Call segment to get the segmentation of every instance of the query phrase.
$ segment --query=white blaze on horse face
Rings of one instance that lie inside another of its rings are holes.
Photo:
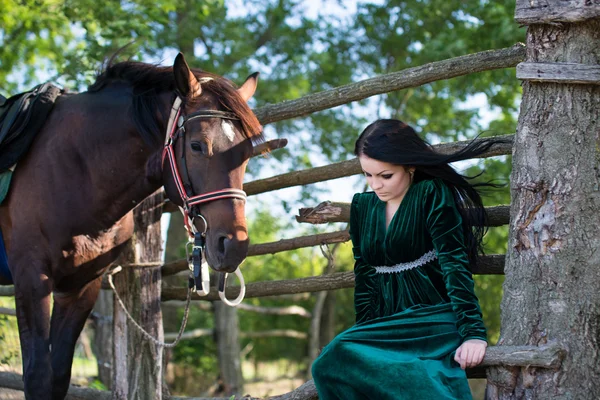
[[[235,137],[235,133],[233,125],[230,121],[226,120],[223,119],[221,124],[222,128],[223,131],[226,137],[232,142],[233,142]]]

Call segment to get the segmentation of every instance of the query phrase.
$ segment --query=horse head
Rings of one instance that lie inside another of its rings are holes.
[[[253,153],[253,141],[260,140],[262,127],[246,103],[254,94],[257,84],[257,73],[249,76],[239,90],[229,81],[217,75],[189,68],[182,54],[178,54],[173,69],[177,98],[172,108],[168,128],[168,136],[163,163],[163,183],[168,197],[184,210],[184,218],[189,218],[189,230],[206,234],[206,255],[208,263],[214,270],[221,272],[233,272],[246,257],[249,243],[245,214],[245,194],[242,189],[246,166]]]

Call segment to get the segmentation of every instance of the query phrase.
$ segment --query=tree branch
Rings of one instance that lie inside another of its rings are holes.
[[[0,286],[0,297],[11,297],[15,295],[14,286]]]
[[[294,330],[286,329],[275,329],[275,330],[248,332],[240,332],[240,337],[247,338],[256,338],[279,337],[285,337],[304,340],[308,337],[307,333]],[[214,329],[195,329],[190,331],[186,332],[181,335],[181,340],[187,340],[214,335]],[[178,335],[178,332],[164,333],[164,340],[169,341],[175,340]]]
[[[299,215],[295,217],[297,222],[303,223],[320,224],[335,222],[349,222],[350,216],[350,203],[340,202],[332,202],[326,201],[319,204],[315,207],[303,208],[299,209]],[[505,225],[509,223],[510,211],[510,206],[504,205],[499,206],[487,207],[485,209],[488,215],[488,220],[486,226],[492,227]]]
[[[337,88],[312,94],[301,98],[259,108],[254,111],[259,120],[263,125],[284,120],[305,116],[313,113],[370,97],[376,95],[423,85],[432,82],[489,70],[514,67],[525,58],[525,45],[517,44],[511,47],[498,50],[490,50],[431,63],[419,67],[409,68],[396,72],[341,86]]]
[[[333,290],[354,287],[354,272],[341,272],[320,276],[285,280],[256,282],[247,284],[245,298],[264,297],[287,294],[303,293],[308,292],[318,292],[326,290]],[[489,255],[481,257],[479,265],[472,270],[473,274],[502,274],[505,260],[505,255]],[[187,289],[162,286],[162,301],[179,300],[185,300],[187,297]],[[193,295],[192,300],[218,301],[219,298],[216,287],[211,287],[211,292],[206,296],[201,297]],[[240,286],[232,286],[227,288],[227,297],[231,298],[235,297],[239,294]]]
[[[325,166],[296,171],[250,182],[244,185],[244,189],[248,195],[253,195],[289,187],[304,185],[360,174],[362,173],[358,158],[336,163]],[[508,155],[512,154],[512,148],[514,139],[514,135],[503,135],[496,138],[505,140],[505,143],[497,144],[493,146],[490,150],[482,154],[479,158],[484,158],[501,155]],[[442,154],[448,154],[456,152],[473,142],[472,140],[467,140],[436,145],[432,146],[434,150]],[[484,138],[475,140],[488,140]]]
[[[487,367],[501,367],[506,366],[528,368],[532,367],[554,369],[559,367],[566,354],[566,350],[555,341],[546,345],[539,346],[494,346],[488,347],[484,360],[477,368],[467,369],[467,377],[481,376],[481,370]],[[291,392],[282,395],[269,397],[270,400],[318,400],[318,396],[312,379]],[[69,389],[67,400],[108,400],[112,397],[109,391],[100,391],[93,389],[76,387],[71,385]],[[23,391],[23,381],[21,375],[8,372],[0,372],[0,387],[10,389]],[[230,398],[197,398],[168,396],[165,400],[227,400]],[[261,399],[245,395],[241,400],[259,400]]]

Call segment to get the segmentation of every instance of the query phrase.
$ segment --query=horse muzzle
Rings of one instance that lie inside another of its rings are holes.
[[[249,244],[249,240],[246,234],[244,239],[223,233],[217,233],[214,238],[209,235],[208,240],[208,244],[206,253],[208,263],[216,272],[233,273],[247,257]]]

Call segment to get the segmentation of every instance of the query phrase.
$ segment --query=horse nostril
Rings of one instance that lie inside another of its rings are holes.
[[[225,249],[226,245],[229,240],[228,240],[227,236],[220,236],[218,242],[218,250],[221,255],[224,255],[225,253]]]

